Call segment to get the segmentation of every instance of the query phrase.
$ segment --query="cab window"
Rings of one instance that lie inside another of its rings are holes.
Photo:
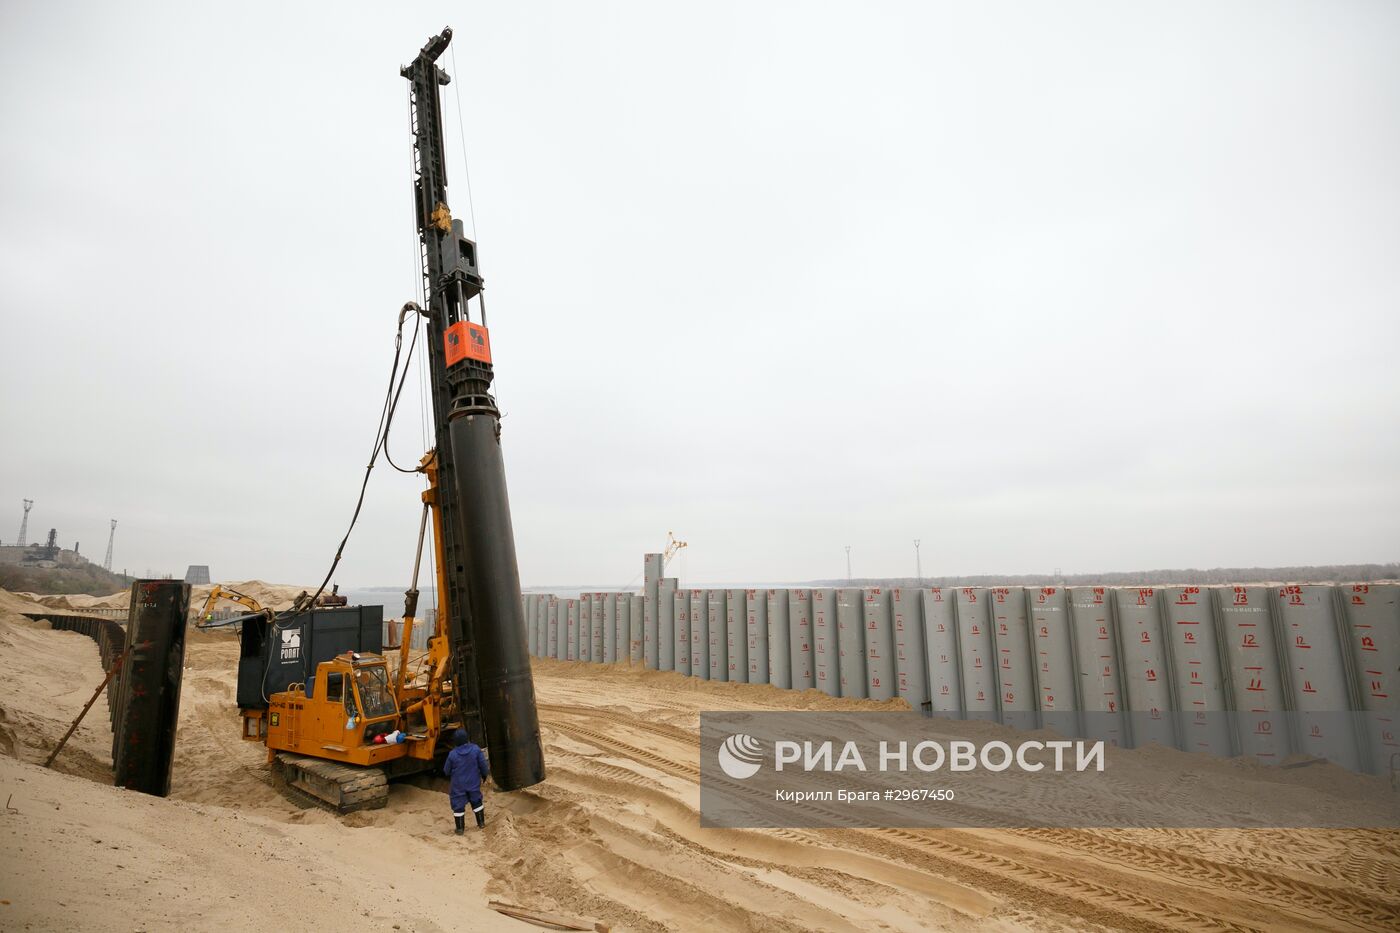
[[[389,691],[385,669],[381,667],[360,668],[356,673],[356,682],[361,708],[365,717],[371,719],[394,714],[396,709],[392,695]]]
[[[342,702],[348,717],[352,717],[356,715],[354,692],[345,690],[345,676],[343,672],[330,672],[327,676],[326,702]]]

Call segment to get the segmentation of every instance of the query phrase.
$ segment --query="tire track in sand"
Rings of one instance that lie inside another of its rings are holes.
[[[995,890],[1011,886],[1010,896],[1031,896],[1034,901],[1058,900],[1062,911],[1071,916],[1086,917],[1117,926],[1146,924],[1163,929],[1248,931],[1260,928],[1185,908],[1132,891],[1021,863],[1010,858],[950,842],[920,836],[903,829],[853,829],[854,833],[875,836],[907,857],[910,849],[940,864],[946,877],[953,877],[972,885]],[[550,725],[569,735],[626,758],[632,758],[669,774],[698,782],[699,769],[617,739],[598,730],[550,718]],[[568,711],[570,716],[590,717],[591,711]],[[830,842],[819,843],[816,836],[807,836],[814,843],[830,849]],[[844,820],[843,814],[829,812],[834,821]],[[642,729],[635,721],[623,721],[624,725]],[[623,718],[612,714],[600,718],[616,721]]]
[[[1312,922],[1341,921],[1362,929],[1400,927],[1400,906],[1391,901],[1312,882],[1152,846],[1143,846],[1084,831],[1065,829],[1021,829],[1007,834],[1075,849],[1100,860],[1106,853],[1122,866],[1151,872],[1173,883],[1241,893],[1244,898],[1269,900]],[[856,830],[890,838],[940,859],[968,861],[1054,892],[1066,893],[1140,917],[1203,929],[1250,929],[1249,923],[1183,907],[1130,890],[1134,879],[1125,879],[1125,887],[1115,887],[999,855],[982,848],[899,829]],[[686,780],[698,781],[700,769],[571,721],[565,724],[559,718],[601,720],[698,749],[698,735],[677,726],[643,720],[609,710],[582,709],[553,705],[543,707],[548,721],[580,739]]]

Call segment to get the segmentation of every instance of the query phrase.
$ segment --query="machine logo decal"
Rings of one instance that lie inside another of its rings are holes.
[[[280,655],[282,662],[300,659],[301,639],[301,631],[296,629],[281,630],[281,648]]]

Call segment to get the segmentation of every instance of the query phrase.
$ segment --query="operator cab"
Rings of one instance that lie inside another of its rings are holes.
[[[402,719],[383,656],[345,652],[316,665],[314,677],[270,696],[265,718],[260,715],[252,727],[245,723],[245,738],[262,737],[271,756],[281,751],[362,766],[383,764],[413,755],[419,758],[432,757],[432,743],[416,743],[427,747],[424,751],[414,752],[414,746],[394,738]]]
[[[400,714],[389,681],[386,661],[382,657],[346,652],[331,660],[318,665],[315,692],[324,698],[324,704],[339,704],[345,719],[346,739],[372,743],[376,735],[394,732]]]

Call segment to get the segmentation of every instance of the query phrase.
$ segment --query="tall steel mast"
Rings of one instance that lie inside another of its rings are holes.
[[[462,222],[452,217],[448,202],[439,89],[451,80],[435,63],[452,39],[450,27],[428,41],[413,62],[400,70],[410,82],[415,168],[415,199],[428,318],[428,338],[444,566],[442,575],[454,667],[452,679],[462,720],[474,740],[488,749],[494,782],[505,791],[530,786],[545,778],[515,547],[500,444],[500,415],[491,392],[493,370],[475,242],[465,237]],[[480,320],[471,321],[469,302],[476,298]]]

